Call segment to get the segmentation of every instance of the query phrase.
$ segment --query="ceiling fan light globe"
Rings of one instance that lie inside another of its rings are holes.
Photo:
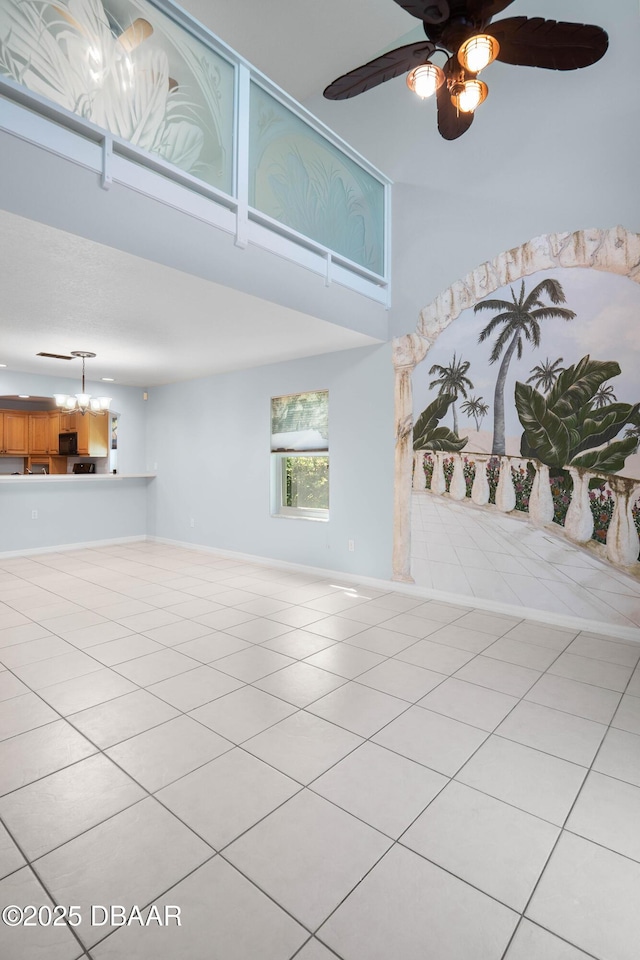
[[[89,408],[91,399],[89,394],[82,393],[78,393],[75,398],[79,409],[82,410],[86,410]]]
[[[475,79],[465,81],[463,84],[458,85],[459,89],[452,93],[452,101],[459,111],[465,113],[473,113],[477,107],[485,100],[488,94],[488,88],[484,82]]]
[[[105,412],[109,410],[111,401],[112,398],[108,397],[98,397],[97,400],[98,405],[98,409]]]
[[[432,96],[442,84],[445,78],[442,69],[434,64],[428,62],[413,69],[407,76],[407,86],[422,99]]]
[[[496,59],[500,48],[497,40],[489,35],[479,34],[470,38],[462,44],[458,51],[458,59],[462,67],[470,73],[478,73]]]

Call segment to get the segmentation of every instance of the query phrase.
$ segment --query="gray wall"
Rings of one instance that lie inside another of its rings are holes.
[[[27,478],[18,482],[0,482],[0,552],[23,551],[146,535],[147,522],[147,485],[156,481],[140,479],[71,479],[67,481],[43,480]],[[37,519],[32,519],[32,510],[37,510]]]
[[[150,488],[150,533],[161,537],[291,562],[378,577],[391,576],[393,481],[393,374],[389,345],[342,352],[162,387],[150,391],[148,407],[148,461],[158,464],[158,477]],[[270,517],[270,397],[318,389],[329,389],[330,521],[326,522]],[[355,540],[355,552],[348,552],[348,539]]]

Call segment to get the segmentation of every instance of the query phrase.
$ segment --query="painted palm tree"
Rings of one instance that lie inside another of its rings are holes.
[[[465,413],[468,417],[473,417],[476,425],[476,429],[479,433],[482,421],[489,411],[489,405],[483,401],[483,397],[471,397],[461,404],[461,411]]]
[[[563,359],[561,356],[552,362],[548,357],[544,362],[536,365],[530,371],[531,375],[526,382],[532,383],[536,389],[542,389],[547,395],[565,368],[561,366]]]
[[[602,384],[594,396],[593,401],[593,405],[595,409],[601,409],[606,406],[617,401],[613,386],[610,384]]]
[[[636,441],[636,448],[631,452],[637,453],[640,446],[640,425],[637,424],[627,428],[624,435],[627,439],[633,437]]]
[[[469,390],[473,389],[474,385],[466,375],[470,366],[470,362],[457,359],[455,352],[448,366],[443,366],[435,363],[429,370],[430,375],[437,374],[436,378],[430,382],[429,389],[439,386],[438,395],[445,394],[453,394],[455,398],[451,405],[453,417],[453,432],[458,437],[458,420],[455,402],[460,394],[467,400]]]
[[[493,299],[484,300],[474,306],[474,313],[483,310],[498,311],[479,335],[479,342],[483,342],[495,331],[500,329],[490,356],[490,364],[495,363],[502,355],[502,361],[499,368],[494,397],[494,427],[492,455],[505,455],[505,422],[504,391],[509,365],[515,351],[520,359],[523,351],[523,340],[530,342],[536,349],[540,344],[540,321],[548,319],[562,319],[568,321],[575,317],[574,311],[556,305],[565,302],[564,292],[560,283],[556,279],[548,278],[538,283],[527,296],[523,280],[518,297],[511,286],[512,301]],[[548,305],[540,299],[544,294],[552,302]]]

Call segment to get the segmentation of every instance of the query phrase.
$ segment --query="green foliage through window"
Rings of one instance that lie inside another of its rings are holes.
[[[294,456],[283,458],[283,506],[292,508],[323,509],[329,509],[329,458],[325,456],[313,457]]]

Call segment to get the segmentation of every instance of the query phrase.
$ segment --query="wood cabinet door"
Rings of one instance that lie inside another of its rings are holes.
[[[0,454],[4,453],[4,413],[0,411]]]
[[[37,456],[47,456],[49,444],[49,419],[46,413],[29,415],[29,454]]]
[[[75,413],[60,413],[60,433],[71,432],[76,432],[78,429],[78,420],[82,420],[82,417]]]
[[[4,415],[4,451],[7,455],[24,456],[28,455],[28,414],[18,411],[6,411]]]
[[[49,431],[48,450],[49,454],[54,455],[59,454],[59,435],[61,431],[60,428],[60,413],[57,411],[51,411],[49,414]]]
[[[93,419],[88,412],[83,416],[77,414],[77,426],[78,456],[90,456],[89,442],[90,436],[90,421]]]

